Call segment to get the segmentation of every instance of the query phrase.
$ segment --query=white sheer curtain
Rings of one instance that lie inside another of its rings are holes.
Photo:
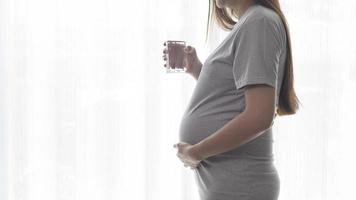
[[[176,151],[172,146],[178,139],[178,127],[180,118],[194,88],[195,80],[187,74],[166,74],[163,67],[162,53],[164,40],[169,39],[185,40],[197,49],[201,61],[228,34],[215,26],[208,45],[204,45],[208,0],[187,1],[143,0],[120,1],[108,0],[0,0],[0,200],[26,200],[69,199],[77,200],[116,199],[148,200],[167,199],[199,199],[191,170],[184,167],[175,155]],[[278,117],[274,125],[275,149],[275,162],[281,176],[281,188],[280,199],[297,200],[327,200],[356,198],[352,188],[356,175],[356,162],[353,155],[356,150],[355,117],[356,86],[355,29],[356,21],[355,2],[351,0],[341,2],[336,0],[290,1],[282,0],[281,4],[290,25],[294,57],[295,87],[303,105],[295,116]]]

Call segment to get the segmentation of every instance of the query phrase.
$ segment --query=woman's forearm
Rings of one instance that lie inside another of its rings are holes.
[[[248,142],[260,135],[264,130],[270,127],[270,123],[263,121],[264,117],[253,116],[245,112],[243,112],[234,118],[213,134],[198,143],[193,145],[192,152],[196,155],[203,160],[203,159],[237,148],[243,144]]]

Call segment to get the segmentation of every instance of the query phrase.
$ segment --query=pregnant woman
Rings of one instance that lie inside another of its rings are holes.
[[[201,200],[275,200],[279,197],[280,181],[277,170],[274,165],[272,125],[276,116],[289,115],[295,114],[298,107],[298,100],[293,87],[293,67],[290,38],[286,21],[277,0],[212,0],[209,12],[220,26],[231,31],[223,41],[207,58],[203,65],[198,59],[194,48],[189,45],[186,49],[185,65],[190,73],[197,81],[193,94],[181,120],[179,135],[180,142],[173,145],[178,150],[177,155],[186,167],[190,167],[194,172]],[[233,16],[237,19],[235,23]],[[164,49],[164,54],[168,53]]]

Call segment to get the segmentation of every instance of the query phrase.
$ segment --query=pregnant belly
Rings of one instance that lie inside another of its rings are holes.
[[[198,113],[193,113],[188,115],[184,115],[181,120],[179,128],[179,140],[183,142],[186,142],[192,144],[198,143],[200,141],[209,136],[218,130],[222,127],[233,118],[237,114],[229,116],[225,114],[224,116],[220,115],[202,115]]]
[[[199,142],[217,131],[236,116],[236,114],[232,114],[231,116],[225,114],[223,115],[204,115],[192,113],[188,115],[184,115],[181,120],[179,128],[179,141],[184,142],[191,144],[195,144]],[[243,157],[251,159],[266,160],[273,160],[273,154],[272,145],[273,141],[272,132],[272,128],[267,129],[260,135],[254,139],[242,145],[235,149],[223,153],[219,156],[238,157]]]

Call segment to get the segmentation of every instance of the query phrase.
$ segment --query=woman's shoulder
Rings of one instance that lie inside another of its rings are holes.
[[[249,36],[253,37],[253,35],[257,35],[265,30],[269,30],[268,33],[273,34],[278,37],[278,41],[284,41],[286,38],[286,32],[283,23],[282,19],[277,12],[271,9],[261,5],[257,4],[252,7],[247,11],[246,15],[242,17],[240,22],[237,26],[235,30],[235,35],[234,40],[238,40],[241,39],[241,35]]]
[[[257,38],[276,38],[272,41],[278,41],[278,44],[285,45],[286,41],[286,31],[285,33],[283,22],[278,13],[271,9],[258,4],[250,8],[246,13],[241,19],[241,20],[234,31],[234,35],[232,45],[232,49],[236,49],[236,45],[243,41],[242,43],[256,42]]]
[[[266,7],[259,4],[256,4],[246,16],[241,26],[247,26],[250,24],[268,24],[278,26],[282,25],[282,22],[280,17],[278,13],[271,9]]]

